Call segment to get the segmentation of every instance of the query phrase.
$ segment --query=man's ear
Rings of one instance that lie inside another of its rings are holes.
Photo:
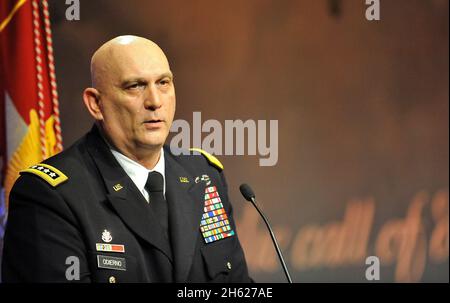
[[[103,120],[103,116],[100,107],[100,94],[98,90],[94,88],[86,88],[83,93],[83,100],[90,114],[98,121]]]

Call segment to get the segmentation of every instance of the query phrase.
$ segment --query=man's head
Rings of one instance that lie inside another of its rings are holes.
[[[92,87],[85,90],[83,94],[83,99],[90,113],[94,117],[109,141],[124,154],[129,157],[140,160],[149,153],[153,153],[160,150],[168,135],[175,114],[175,91],[172,73],[167,59],[163,51],[152,41],[136,36],[119,36],[103,44],[94,54],[91,61],[91,71]]]

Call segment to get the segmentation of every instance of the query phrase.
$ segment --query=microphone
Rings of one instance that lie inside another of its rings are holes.
[[[241,184],[239,188],[241,193],[246,200],[250,202],[251,202],[263,219],[267,227],[268,228],[277,253],[283,268],[284,272],[289,283],[292,283],[292,280],[280,249],[274,234],[268,221],[264,214],[262,212],[256,204],[255,195],[253,191],[249,185],[245,184]]]

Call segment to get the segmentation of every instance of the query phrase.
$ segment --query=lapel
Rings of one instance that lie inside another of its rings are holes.
[[[199,234],[200,221],[202,217],[204,204],[204,186],[203,182],[196,184],[194,181],[195,176],[186,171],[184,167],[177,162],[167,147],[165,156],[166,174],[166,199],[168,203],[169,211],[169,220],[175,270],[174,274],[175,282],[185,282],[193,261],[194,252]],[[190,183],[184,183],[180,181],[180,177],[187,177]]]
[[[107,198],[122,220],[135,234],[161,251],[172,261],[172,256],[169,243],[153,211],[148,206],[146,201],[133,182],[113,156],[100,134],[96,126],[94,126],[88,135],[88,139],[87,149],[97,167],[99,172],[103,179],[107,192]]]

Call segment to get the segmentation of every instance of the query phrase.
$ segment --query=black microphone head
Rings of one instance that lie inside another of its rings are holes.
[[[253,191],[249,185],[244,183],[245,184],[241,184],[239,188],[241,193],[246,200],[251,202],[254,197],[255,199],[255,195]]]

